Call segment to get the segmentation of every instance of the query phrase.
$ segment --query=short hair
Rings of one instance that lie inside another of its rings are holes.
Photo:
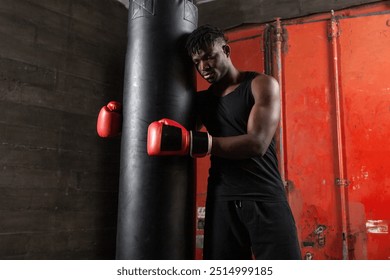
[[[195,54],[200,52],[200,50],[204,50],[214,45],[215,41],[221,40],[226,43],[228,42],[228,38],[225,35],[222,30],[217,27],[212,26],[208,24],[199,27],[192,32],[187,39],[186,44],[186,48],[189,55]]]

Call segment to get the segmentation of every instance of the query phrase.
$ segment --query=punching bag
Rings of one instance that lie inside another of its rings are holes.
[[[192,62],[185,49],[186,36],[197,27],[197,8],[191,1],[181,0],[132,0],[129,6],[128,38],[123,103],[123,126],[121,144],[121,155],[116,255],[116,259],[194,259],[195,179],[194,160],[187,156],[173,156],[151,157],[147,155],[147,128],[151,122],[165,118],[177,121],[188,129],[194,128],[195,120],[193,111],[195,92],[195,74]]]

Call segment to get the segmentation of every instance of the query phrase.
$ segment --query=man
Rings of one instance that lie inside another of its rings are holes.
[[[189,131],[174,120],[164,119],[151,123],[148,128],[147,150],[149,155],[163,156],[176,155],[190,155],[194,157],[205,156],[211,153],[211,167],[209,171],[206,211],[204,246],[204,259],[279,259],[301,259],[294,219],[287,201],[282,181],[279,173],[274,139],[273,138],[279,122],[280,114],[279,85],[273,77],[253,72],[239,71],[231,62],[231,49],[222,30],[205,24],[191,33],[187,41],[186,48],[201,76],[211,84],[207,90],[197,94],[197,113],[202,124],[207,128],[208,132]]]
[[[301,259],[300,251],[294,219],[287,201],[283,185],[278,169],[274,137],[280,117],[279,85],[275,79],[269,76],[253,72],[246,72],[238,70],[231,61],[231,49],[223,32],[215,27],[204,25],[195,30],[188,38],[186,47],[200,75],[211,84],[207,91],[198,93],[197,108],[200,120],[212,136],[211,157],[211,167],[209,171],[204,242],[204,259],[211,259],[279,259]]]

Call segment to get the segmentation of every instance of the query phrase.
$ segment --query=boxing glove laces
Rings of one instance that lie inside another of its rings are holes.
[[[212,143],[212,138],[210,134],[206,132],[196,131],[189,131],[180,124],[175,121],[168,119],[161,119],[150,124],[148,128],[147,145],[147,151],[148,155],[153,156],[180,155],[189,155],[192,157],[203,157],[211,153]]]

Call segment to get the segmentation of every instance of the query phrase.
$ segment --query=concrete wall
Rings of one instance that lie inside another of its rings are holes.
[[[122,100],[124,61],[127,38],[127,9],[115,0],[0,0],[0,259],[114,259],[115,246],[120,139],[108,140],[99,139],[96,133],[96,118],[101,106],[110,100]]]

